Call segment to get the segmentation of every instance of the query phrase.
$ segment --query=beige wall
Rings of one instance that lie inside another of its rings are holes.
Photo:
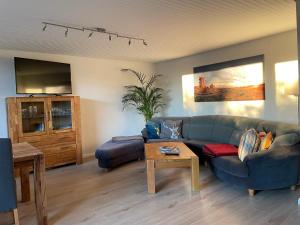
[[[0,137],[7,137],[6,115],[5,102],[5,97],[15,95],[15,80],[13,56],[31,58],[69,63],[71,63],[73,95],[79,95],[81,98],[81,106],[82,110],[81,115],[82,119],[83,151],[85,155],[93,154],[96,147],[113,136],[120,135],[124,135],[139,134],[144,125],[143,117],[132,111],[127,111],[123,112],[121,102],[121,97],[124,92],[123,86],[135,83],[136,79],[129,74],[120,72],[120,68],[131,68],[141,72],[150,73],[154,70],[152,64],[137,62],[99,59],[65,56],[61,55],[43,54],[26,52],[10,51],[0,50]]]
[[[96,59],[69,56],[0,50],[0,137],[7,137],[5,97],[15,95],[15,86],[13,57],[16,56],[71,63],[73,94],[81,97],[82,114],[83,144],[84,154],[93,154],[96,147],[111,137],[117,135],[123,135],[138,134],[144,125],[143,118],[132,111],[122,111],[122,106],[120,102],[124,85],[136,82],[133,76],[119,72],[122,67],[131,68],[148,73],[155,71],[165,75],[161,84],[168,92],[169,104],[164,114],[175,116],[182,115],[226,114],[265,118],[271,120],[284,121],[297,123],[297,97],[282,93],[283,83],[295,78],[295,63],[279,64],[279,63],[297,60],[297,49],[296,30],[285,33],[204,53],[174,60],[158,63],[154,65],[147,63],[127,61]],[[196,103],[193,100],[193,80],[192,76],[193,67],[256,55],[265,54],[264,80],[266,84],[266,101]],[[280,72],[281,81],[275,80]],[[279,72],[276,73],[275,66]]]
[[[285,83],[297,82],[297,47],[296,30],[287,32],[252,41],[195,55],[173,60],[157,63],[155,65],[156,72],[164,74],[164,78],[161,85],[168,90],[169,105],[165,113],[167,115],[177,116],[182,115],[196,115],[217,114],[246,116],[278,121],[284,121],[293,123],[297,123],[297,97],[295,96],[286,94],[286,88],[289,84]],[[195,103],[193,99],[193,67],[257,55],[265,54],[264,75],[264,79],[266,86],[266,101],[249,101],[207,102]]]

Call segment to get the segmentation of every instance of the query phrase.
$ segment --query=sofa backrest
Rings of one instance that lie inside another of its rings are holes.
[[[253,128],[260,132],[261,131],[272,132],[274,136],[279,136],[288,133],[296,133],[300,136],[300,131],[299,127],[295,124],[291,124],[280,122],[269,121],[253,118],[241,117],[237,116],[215,115],[209,115],[205,116],[183,117],[163,117],[153,118],[152,121],[160,122],[165,119],[177,120],[178,119],[183,120],[182,134],[184,139],[200,140],[215,141],[213,142],[227,143],[235,145],[239,145],[240,139],[243,133],[248,129]]]

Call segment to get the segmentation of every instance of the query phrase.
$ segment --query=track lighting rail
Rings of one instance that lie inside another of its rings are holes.
[[[94,33],[100,33],[108,35],[109,41],[113,40],[112,39],[112,37],[126,39],[128,40],[128,44],[131,45],[132,41],[139,41],[143,43],[143,45],[147,46],[148,45],[145,39],[132,36],[128,36],[120,34],[116,32],[112,32],[108,31],[104,28],[95,27],[75,26],[73,26],[61,24],[46,22],[42,22],[43,27],[42,30],[42,31],[46,31],[47,27],[50,26],[58,27],[66,29],[65,30],[65,37],[69,36],[68,35],[69,30],[73,30],[85,32],[85,31],[89,31],[90,32],[88,36],[88,38],[91,38]]]

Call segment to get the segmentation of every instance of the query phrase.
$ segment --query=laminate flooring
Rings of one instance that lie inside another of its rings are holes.
[[[108,172],[99,168],[95,159],[80,165],[74,165],[48,170],[46,174],[48,205],[48,215],[49,225],[169,225],[260,225],[264,224],[283,225],[300,225],[300,206],[297,205],[297,201],[300,196],[300,187],[295,192],[288,189],[258,192],[255,197],[248,196],[247,190],[220,181],[211,173],[210,169],[200,166],[200,175],[201,189],[199,193],[191,193],[190,170],[183,168],[158,170],[156,174],[157,187],[158,193],[154,194],[147,194],[146,172],[144,161],[133,162]],[[29,203],[19,203],[20,224],[25,225],[36,225],[34,202],[33,196]],[[8,224],[9,219],[7,214],[0,214],[0,223]],[[33,182],[31,176],[31,188]],[[18,189],[18,200],[20,196]],[[20,186],[17,179],[17,186]]]

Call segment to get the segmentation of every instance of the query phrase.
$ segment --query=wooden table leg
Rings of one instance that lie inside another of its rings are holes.
[[[18,209],[13,209],[13,210],[14,224],[17,225],[21,224],[19,222]]]
[[[43,154],[35,157],[34,164],[34,177],[35,197],[36,210],[38,223],[40,225],[47,225],[47,198],[46,194],[45,175],[45,163]]]
[[[148,189],[148,193],[150,193],[154,194],[156,192],[155,187],[155,161],[153,160],[147,160],[147,179]]]
[[[199,169],[199,161],[198,157],[192,157],[191,160],[191,179],[192,191],[198,191],[200,190]]]
[[[21,200],[22,202],[26,202],[30,201],[30,190],[29,173],[29,168],[23,167],[24,168],[20,168],[20,173],[21,189]]]

